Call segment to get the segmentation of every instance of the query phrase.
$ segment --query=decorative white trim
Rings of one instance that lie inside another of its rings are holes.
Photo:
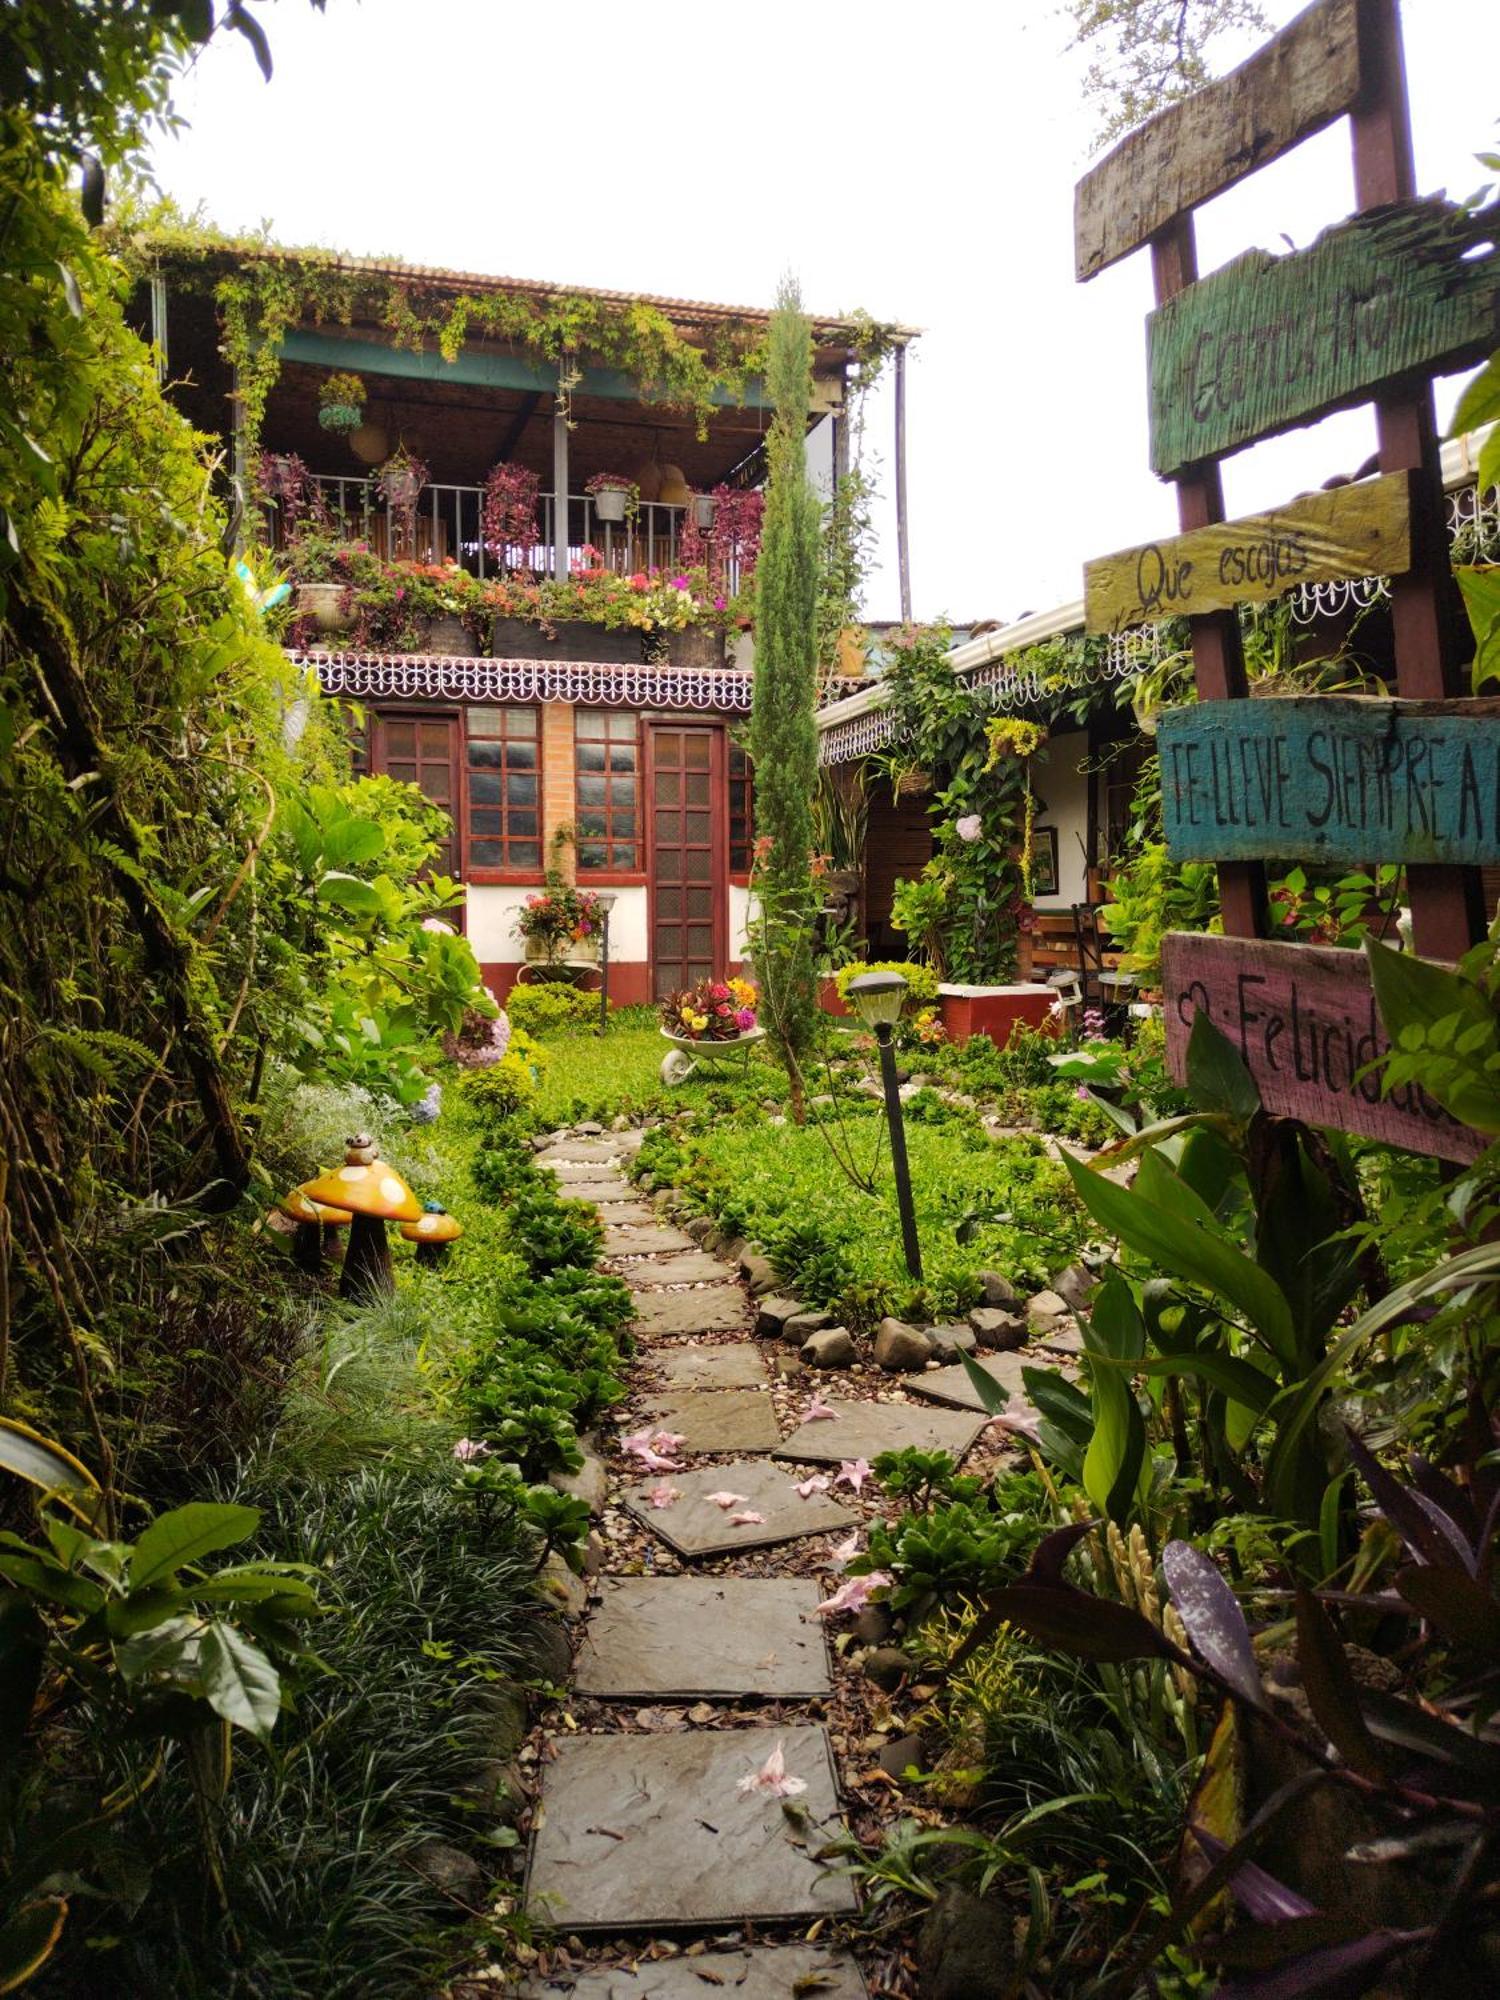
[[[418,699],[448,701],[559,701],[748,714],[751,706],[751,674],[733,669],[686,669],[664,664],[653,665],[430,655],[399,655],[306,648],[290,653],[294,663],[317,673],[323,693],[365,699]]]

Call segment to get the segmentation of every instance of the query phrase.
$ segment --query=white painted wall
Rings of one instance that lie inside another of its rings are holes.
[[[1037,826],[1055,826],[1058,834],[1058,892],[1055,897],[1036,898],[1037,909],[1062,910],[1087,899],[1086,851],[1090,777],[1084,767],[1088,752],[1088,733],[1081,730],[1052,735],[1033,765],[1033,786],[1038,797]]]
[[[524,961],[524,944],[511,932],[514,921],[528,894],[538,893],[523,887],[470,885],[467,891],[467,936],[481,964],[518,964]],[[647,892],[643,885],[618,889],[610,915],[610,947],[612,960],[619,962],[643,962],[648,958],[647,929]]]
[[[732,883],[729,888],[729,931],[728,954],[731,961],[738,961],[743,957],[747,944],[747,929],[751,914],[751,897],[749,889]]]

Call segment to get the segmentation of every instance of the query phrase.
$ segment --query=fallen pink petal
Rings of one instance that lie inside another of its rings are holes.
[[[1040,1442],[1039,1420],[1035,1417],[1000,1414],[989,1421],[987,1429],[1024,1437],[1033,1442]]]
[[[661,1453],[656,1447],[659,1441],[672,1435],[664,1432],[650,1433],[643,1431],[624,1437],[621,1442],[622,1451],[636,1458],[646,1470],[667,1472],[680,1469],[675,1457]]]
[[[838,1414],[837,1410],[820,1396],[814,1396],[803,1413],[803,1421],[835,1420]]]
[[[705,1495],[708,1502],[726,1510],[740,1505],[748,1500],[748,1496],[724,1490]]]
[[[815,1474],[798,1483],[795,1490],[801,1498],[806,1499],[816,1494],[828,1491],[830,1484],[829,1476],[821,1474]]]
[[[752,1510],[746,1510],[729,1515],[729,1525],[759,1525],[764,1523],[764,1516],[759,1512]]]
[[[647,1496],[648,1504],[654,1509],[660,1510],[668,1508],[675,1504],[681,1497],[680,1490],[663,1480],[651,1488]]]
[[[835,1486],[846,1485],[855,1493],[859,1493],[871,1475],[871,1467],[867,1459],[861,1458],[854,1460],[845,1460],[841,1462],[840,1469],[833,1482]]]
[[[831,1559],[841,1565],[845,1565],[859,1553],[860,1534],[857,1529],[830,1550]]]
[[[774,1797],[793,1797],[807,1791],[806,1781],[786,1773],[783,1741],[779,1740],[760,1771],[747,1774],[739,1780],[736,1789],[742,1795],[762,1794]]]
[[[817,1608],[817,1615],[825,1617],[863,1610],[875,1589],[889,1587],[892,1580],[888,1572],[874,1571],[866,1575],[848,1578],[831,1597],[823,1601]]]

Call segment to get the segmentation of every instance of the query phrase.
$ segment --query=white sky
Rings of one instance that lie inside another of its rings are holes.
[[[751,304],[769,304],[781,270],[793,269],[813,310],[860,308],[925,328],[908,367],[908,454],[914,607],[918,617],[1010,618],[1079,596],[1083,560],[1176,529],[1174,496],[1148,472],[1143,319],[1150,305],[1149,259],[1144,250],[1082,287],[1072,277],[1071,202],[1095,126],[1054,0],[933,0],[826,8],[785,0],[729,9],[710,0],[551,0],[329,0],[326,16],[288,0],[261,12],[277,68],[267,87],[239,36],[212,47],[176,94],[192,129],[153,154],[161,188],[226,228],[272,224],[278,237],[457,268]],[[1498,0],[1404,0],[1419,189],[1465,196],[1484,178],[1472,155],[1496,144],[1500,17]],[[1205,272],[1250,246],[1303,245],[1352,203],[1347,126],[1342,122],[1200,211],[1200,264]],[[1373,423],[1363,409],[1257,447],[1225,465],[1231,513],[1273,504],[1356,464],[1373,449]],[[888,389],[871,398],[868,444],[879,461],[883,564],[866,591],[868,616],[896,614]],[[1439,421],[1446,424],[1458,385],[1438,384]],[[1278,22],[1296,12],[1296,0],[1268,0]]]

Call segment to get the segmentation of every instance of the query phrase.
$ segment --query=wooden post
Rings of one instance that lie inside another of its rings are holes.
[[[553,574],[560,581],[569,575],[569,519],[568,496],[569,472],[569,444],[566,408],[561,394],[554,398],[553,427]]]
[[[903,622],[909,623],[912,617],[907,508],[905,383],[906,379],[906,347],[903,343],[895,348],[895,484],[900,611]]]
[[[1235,611],[1217,611],[1190,618],[1197,694],[1204,700],[1244,698],[1249,694],[1238,621]],[[1249,938],[1265,936],[1267,924],[1266,878],[1263,862],[1220,862],[1218,872],[1223,925],[1227,935]],[[1156,302],[1159,306],[1196,281],[1198,275],[1195,227],[1191,213],[1179,215],[1150,242]],[[1225,519],[1221,473],[1216,462],[1204,461],[1176,481],[1180,527],[1188,532]]]
[[[1412,563],[1407,575],[1392,580],[1391,610],[1399,695],[1409,698],[1437,700],[1462,692],[1457,662],[1439,450],[1430,380],[1377,400],[1375,408],[1381,472],[1412,470]],[[1361,209],[1413,197],[1415,174],[1397,0],[1362,0],[1361,38],[1364,46],[1364,90],[1351,118],[1356,203]],[[1478,869],[1411,864],[1408,873],[1415,950],[1431,957],[1457,959],[1484,932],[1484,911]]]

